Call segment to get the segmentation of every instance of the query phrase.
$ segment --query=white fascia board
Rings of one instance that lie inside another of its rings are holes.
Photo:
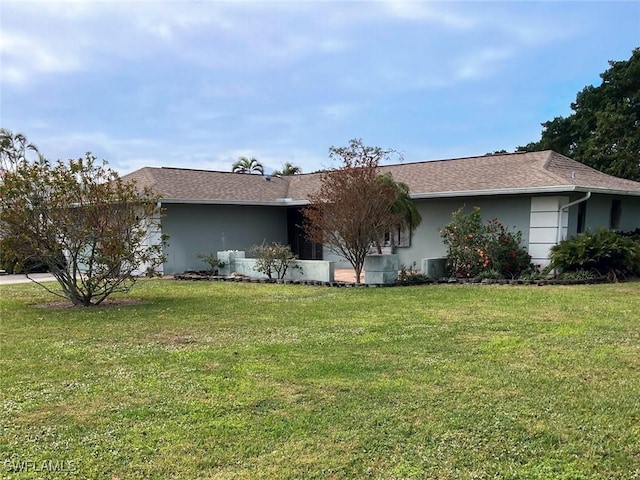
[[[571,185],[565,185],[563,186],[526,188],[496,189],[453,191],[409,194],[412,199],[428,199],[482,196],[550,194],[555,194],[573,192],[578,192],[585,193],[589,191],[595,193],[632,196],[640,196],[640,191]],[[264,206],[302,206],[310,204],[307,199],[299,200],[293,200],[288,198],[275,201],[264,201],[260,202],[250,201],[215,199],[195,199],[161,198],[160,202],[164,204],[190,204],[223,205]]]
[[[422,194],[411,194],[411,199],[424,199],[443,198],[460,197],[483,196],[511,195],[557,193],[563,193],[577,190],[575,185],[566,185],[568,186],[548,187],[537,187],[533,188],[529,187],[523,188],[498,189],[474,190],[437,192]]]
[[[212,205],[229,205],[252,206],[299,206],[306,205],[310,202],[307,200],[301,200],[291,201],[287,200],[269,201],[263,201],[259,202],[253,201],[229,200],[219,199],[190,199],[168,198],[161,198],[159,203],[166,204],[189,204]]]
[[[598,187],[580,187],[576,188],[576,191],[587,193],[588,192],[606,194],[617,195],[636,196],[640,196],[640,191],[633,190],[613,189]]]
[[[589,192],[606,194],[636,196],[640,196],[640,191],[594,187],[571,185],[564,186],[525,188],[499,189],[476,190],[437,192],[422,194],[410,194],[411,199],[423,199],[446,198],[459,197],[482,196],[512,195],[533,194],[553,194],[573,192],[579,192],[584,193]]]

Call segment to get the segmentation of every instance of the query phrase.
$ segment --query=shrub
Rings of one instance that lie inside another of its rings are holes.
[[[522,247],[522,232],[509,232],[507,228],[501,223],[496,218],[487,223],[486,227],[488,235],[488,239],[486,248],[492,270],[497,271],[503,277],[508,277],[515,278],[531,266],[531,258],[526,249]]]
[[[615,281],[618,276],[635,275],[640,275],[640,241],[635,239],[631,236],[625,236],[617,232],[604,229],[600,229],[595,232],[586,232],[565,240],[551,248],[550,258],[552,267],[562,272],[573,272],[582,270],[593,271],[602,276],[606,275]]]
[[[498,271],[493,269],[490,270],[484,270],[477,275],[474,279],[479,281],[487,279],[500,279],[505,277]]]
[[[256,270],[267,275],[268,279],[273,279],[274,272],[277,279],[283,279],[286,273],[289,268],[301,269],[301,267],[295,263],[297,256],[292,253],[290,246],[281,244],[277,242],[273,242],[270,246],[265,244],[252,246],[250,250],[255,255],[257,260],[256,265]]]
[[[417,270],[417,265],[415,260],[409,268],[403,264],[400,267],[398,278],[398,283],[402,284],[423,283],[431,282],[432,280],[426,275]]]
[[[558,278],[561,280],[590,280],[598,278],[598,274],[593,270],[585,270],[579,269],[581,270],[570,271],[566,271],[560,274]]]
[[[522,232],[513,233],[495,218],[483,224],[479,208],[475,207],[471,212],[465,214],[463,207],[452,213],[452,221],[441,230],[440,234],[448,250],[447,266],[455,277],[476,278],[483,272],[494,271],[502,278],[514,278],[531,266],[531,257],[521,245],[522,241]]]
[[[225,267],[225,262],[219,260],[214,252],[208,254],[197,254],[197,258],[208,264],[210,268],[207,271],[207,273],[212,274],[216,274],[219,268]]]
[[[490,261],[485,252],[486,238],[486,232],[483,226],[479,208],[475,207],[470,213],[464,214],[463,207],[452,213],[452,221],[444,227],[440,234],[448,248],[447,265],[453,275],[459,277],[473,278],[489,266]]]

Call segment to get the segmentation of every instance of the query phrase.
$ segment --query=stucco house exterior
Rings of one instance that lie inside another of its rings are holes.
[[[410,238],[402,238],[397,251],[400,262],[408,266],[415,262],[420,266],[423,259],[443,257],[447,253],[439,234],[440,228],[450,222],[452,212],[461,207],[480,207],[484,219],[496,218],[513,230],[522,232],[524,242],[535,263],[546,265],[549,248],[565,238],[587,230],[602,227],[628,231],[640,228],[640,183],[607,175],[552,151],[502,154],[381,166],[380,173],[390,172],[396,181],[406,182],[423,221]],[[307,196],[319,188],[322,173],[278,177],[187,169],[146,167],[125,176],[124,180],[135,180],[140,187],[149,187],[160,196],[164,214],[161,232],[170,236],[164,272],[169,274],[206,267],[196,255],[226,250],[248,250],[250,246],[264,242],[288,243],[301,259],[335,260],[337,267],[349,267],[348,263],[325,248],[307,241],[301,228],[301,208],[308,203]]]

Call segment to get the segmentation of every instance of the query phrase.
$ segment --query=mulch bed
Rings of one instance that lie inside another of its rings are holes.
[[[554,285],[577,285],[607,283],[610,280],[606,277],[581,280],[568,280],[551,279],[529,280],[517,279],[513,280],[501,279],[486,279],[482,280],[466,279],[449,279],[421,281],[398,282],[393,284],[357,284],[353,282],[327,282],[308,280],[279,280],[273,279],[255,278],[239,275],[225,276],[209,275],[193,272],[184,272],[186,273],[173,275],[173,278],[177,280],[198,281],[218,281],[227,282],[260,283],[321,286],[330,287],[350,287],[355,288],[405,286],[447,284],[478,285],[533,285],[537,286]]]

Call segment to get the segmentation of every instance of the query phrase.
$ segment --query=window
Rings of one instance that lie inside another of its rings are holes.
[[[411,247],[411,233],[408,228],[397,227],[392,230],[385,233],[383,238],[381,240],[381,246],[392,247]]]
[[[583,202],[578,205],[577,226],[577,233],[583,233],[585,230],[586,216],[586,207],[587,203]]]
[[[611,204],[610,219],[610,223],[609,228],[613,230],[620,230],[621,215],[622,211],[621,199],[614,199]]]

